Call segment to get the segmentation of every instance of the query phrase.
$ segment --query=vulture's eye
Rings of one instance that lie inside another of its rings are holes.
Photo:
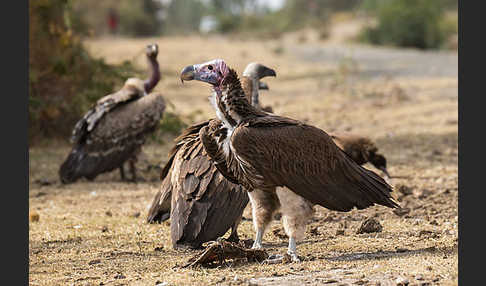
[[[209,65],[208,68],[209,70],[213,70],[213,66],[211,65]]]

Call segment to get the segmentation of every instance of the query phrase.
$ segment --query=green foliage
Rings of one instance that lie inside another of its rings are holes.
[[[322,1],[302,0],[287,0],[282,8],[276,11],[270,11],[263,9],[257,8],[254,1],[234,0],[232,1],[213,1],[213,5],[212,14],[218,19],[219,25],[217,31],[223,33],[244,33],[259,37],[270,37],[275,38],[288,31],[294,31],[302,28],[309,27],[317,28],[322,31],[326,31],[330,13],[332,10],[327,2]]]
[[[165,112],[158,128],[159,132],[172,134],[173,135],[179,135],[182,130],[188,126],[187,124],[183,122],[181,118],[176,113],[168,111],[169,112]]]
[[[375,44],[392,45],[404,47],[414,47],[422,49],[436,49],[442,47],[449,35],[454,32],[450,23],[444,22],[444,14],[446,0],[370,0],[363,3],[364,10],[375,11],[377,20],[377,25],[373,27],[367,27],[362,31],[360,39]]]
[[[78,36],[69,27],[72,23],[69,1],[63,0],[35,0],[29,2],[29,40],[31,44],[29,51],[29,140],[31,144],[42,137],[55,137],[68,138],[75,123],[96,100],[105,95],[112,92],[115,86],[120,86],[128,76],[133,76],[134,69],[128,62],[118,66],[107,65],[102,59],[93,59],[84,49]]]

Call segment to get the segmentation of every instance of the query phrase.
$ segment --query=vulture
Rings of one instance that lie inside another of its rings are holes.
[[[385,157],[381,154],[377,153],[378,149],[373,141],[366,137],[346,132],[336,132],[329,134],[333,140],[335,144],[339,147],[354,160],[357,164],[362,165],[369,162],[375,167],[380,170],[389,178],[391,178],[387,170],[387,161]]]
[[[163,114],[166,105],[161,93],[152,91],[160,79],[159,65],[157,61],[158,47],[155,43],[146,47],[146,56],[150,65],[151,73],[148,79],[144,80],[133,78],[127,79],[122,88],[118,91],[100,98],[95,104],[74,126],[71,139],[73,146],[71,151],[60,167],[59,174],[62,183],[71,183],[82,177],[91,180],[95,179],[99,174],[119,168],[122,180],[126,180],[123,164],[128,161],[133,182],[137,179],[136,174],[135,163],[147,136],[155,130]]]
[[[200,128],[199,135],[205,150],[220,172],[229,180],[243,185],[249,193],[256,235],[253,248],[261,248],[263,234],[274,213],[279,207],[282,213],[284,229],[289,238],[287,253],[293,262],[299,262],[295,243],[303,237],[307,221],[312,212],[311,206],[317,204],[331,210],[345,212],[355,209],[364,209],[377,204],[392,208],[400,207],[391,195],[393,188],[385,180],[375,173],[359,165],[333,142],[332,138],[323,130],[300,121],[268,113],[255,108],[246,100],[244,90],[236,72],[221,59],[216,59],[205,63],[186,66],[181,73],[181,81],[197,80],[208,83],[212,86],[213,92],[210,101],[220,121]],[[276,261],[283,261],[281,255]]]
[[[161,222],[171,217],[171,240],[174,248],[186,247],[191,248],[199,248],[203,243],[217,238],[225,234],[228,229],[233,229],[228,239],[232,241],[238,241],[237,227],[241,220],[243,212],[249,201],[246,190],[240,185],[226,179],[212,162],[205,151],[198,135],[201,128],[219,124],[219,119],[212,119],[189,127],[176,139],[176,143],[169,155],[169,160],[163,169],[161,175],[162,182],[161,188],[154,198],[146,219],[148,223]],[[260,108],[258,97],[258,89],[260,85],[260,79],[267,76],[276,76],[275,71],[259,63],[250,63],[246,68],[241,79],[247,102],[251,102],[256,108]]]

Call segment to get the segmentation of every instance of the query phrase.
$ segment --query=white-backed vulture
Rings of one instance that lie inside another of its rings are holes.
[[[202,123],[194,125],[186,129],[182,135],[175,139],[176,144],[169,154],[170,159],[163,169],[161,176],[162,181],[161,188],[157,193],[153,200],[147,216],[147,223],[160,222],[171,217],[171,240],[174,248],[183,247],[198,248],[203,243],[217,238],[225,234],[228,229],[232,228],[229,240],[238,241],[237,227],[241,220],[242,214],[248,202],[248,196],[246,190],[241,186],[228,181],[218,170],[207,155],[198,136],[200,129],[208,125],[219,124],[219,120],[212,119]],[[243,72],[242,81],[247,100],[259,109],[258,93],[259,79],[268,76],[276,76],[275,71],[261,64],[251,62]]]
[[[223,60],[217,59],[201,64],[197,64],[185,67],[181,73],[181,80],[196,80],[208,83],[212,86],[214,92],[210,100],[220,120],[219,124],[209,125],[201,128],[199,135],[206,151],[223,175],[232,181],[240,183],[251,193],[257,190],[270,196],[277,196],[281,207],[285,230],[289,238],[288,253],[293,261],[299,261],[296,250],[296,242],[303,234],[302,220],[302,209],[307,214],[305,207],[315,203],[331,210],[347,212],[354,208],[363,209],[377,204],[393,208],[399,207],[391,196],[392,187],[377,174],[360,166],[335,144],[325,131],[297,120],[267,113],[255,108],[248,103],[236,72],[227,66]],[[258,227],[254,247],[260,247],[265,225],[258,225],[258,211],[254,211],[254,222]],[[261,208],[271,210],[273,206],[260,202]],[[254,196],[254,200],[263,200],[257,196]]]
[[[119,168],[121,177],[125,180],[123,165],[128,160],[133,181],[137,180],[135,162],[147,135],[153,132],[159,123],[166,106],[162,94],[158,92],[151,92],[160,79],[159,65],[157,61],[158,47],[155,43],[146,47],[146,54],[151,70],[149,78],[145,80],[134,78],[127,79],[123,87],[118,91],[103,97],[77,122],[73,130],[71,140],[73,144],[72,150],[60,167],[59,174],[62,183],[71,183],[82,177],[92,180],[100,174]]]

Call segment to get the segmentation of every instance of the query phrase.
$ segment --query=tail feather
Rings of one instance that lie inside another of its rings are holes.
[[[163,181],[160,189],[155,196],[153,200],[146,219],[146,223],[160,223],[170,218],[171,206],[172,185],[170,183],[170,176],[163,180]]]
[[[65,184],[72,183],[83,176],[83,175],[80,169],[82,165],[83,159],[87,156],[82,148],[77,147],[72,150],[66,159],[61,165],[59,170],[59,174],[61,182]]]

